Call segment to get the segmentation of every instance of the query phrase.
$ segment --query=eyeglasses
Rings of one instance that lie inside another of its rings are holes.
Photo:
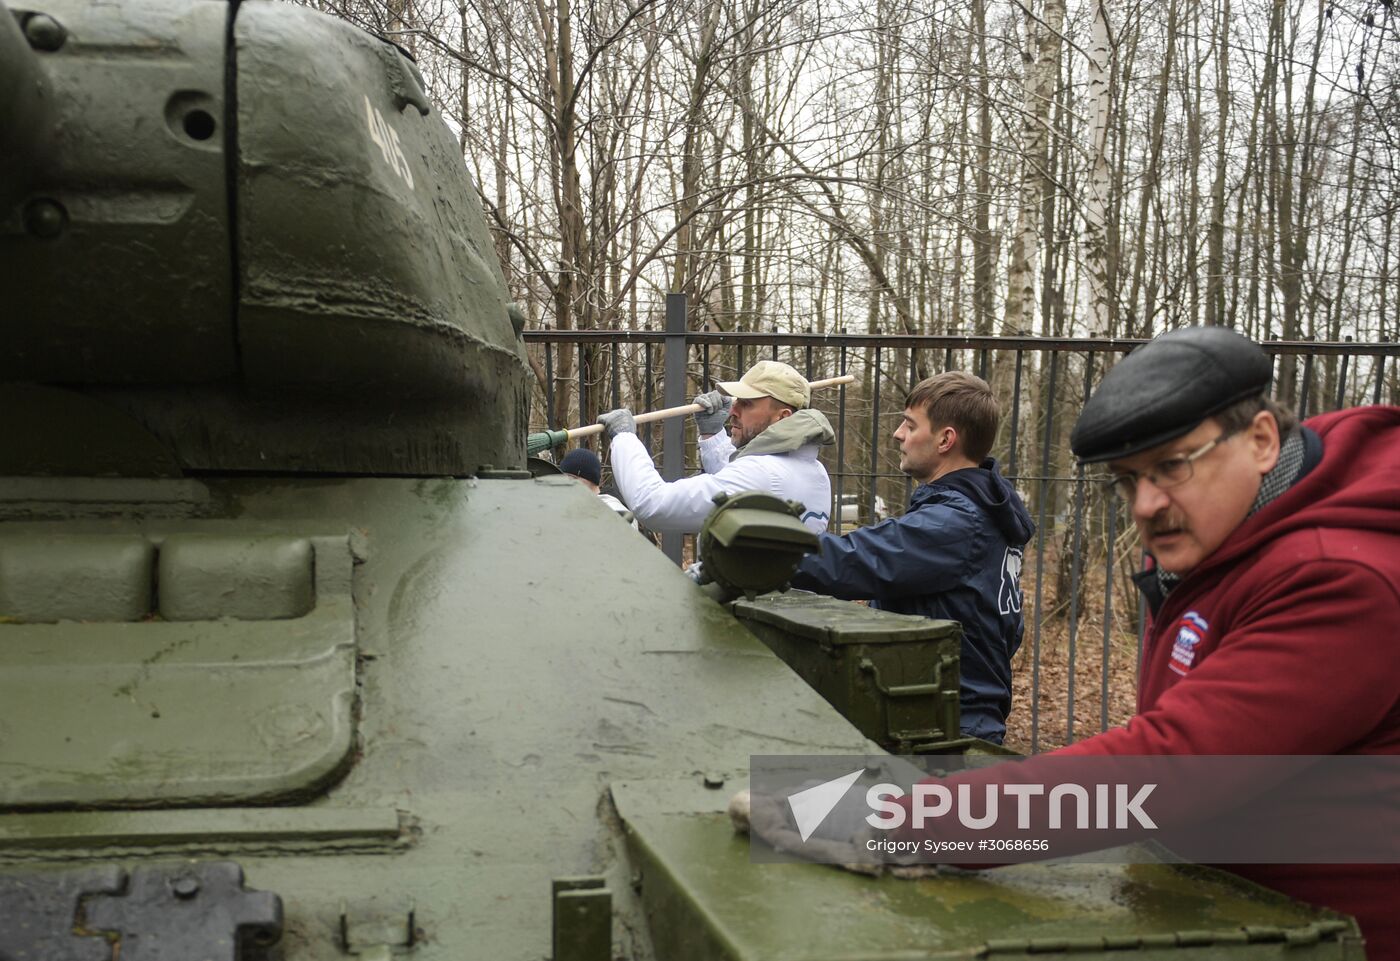
[[[1160,489],[1169,489],[1185,483],[1193,476],[1193,466],[1194,462],[1234,435],[1236,431],[1227,431],[1191,453],[1163,459],[1141,474],[1134,472],[1124,472],[1111,475],[1106,479],[1120,498],[1129,503],[1134,499],[1139,479],[1144,476]]]

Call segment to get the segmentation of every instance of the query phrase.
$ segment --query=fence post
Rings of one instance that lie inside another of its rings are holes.
[[[686,295],[682,293],[671,293],[666,295],[666,330],[664,360],[664,407],[669,408],[686,404],[686,342],[687,312]],[[684,472],[684,436],[685,418],[677,417],[663,421],[663,450],[662,477],[668,482],[680,479]],[[682,560],[684,535],[679,533],[662,533],[662,552],[678,565]]]

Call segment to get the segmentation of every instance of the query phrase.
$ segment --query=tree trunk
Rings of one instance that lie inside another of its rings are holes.
[[[986,32],[985,0],[972,0],[973,29],[978,55],[977,93],[978,97],[977,158],[975,172],[976,196],[974,211],[975,222],[973,234],[974,263],[973,291],[975,332],[979,335],[990,335],[993,330],[994,293],[992,289],[993,279],[994,253],[990,227],[992,122]]]
[[[1210,207],[1205,308],[1205,323],[1209,325],[1226,324],[1224,276],[1225,191],[1227,175],[1227,150],[1231,101],[1229,83],[1230,41],[1230,0],[1221,0],[1221,8],[1215,24],[1214,42],[1216,53],[1216,79],[1217,133]]]
[[[690,247],[694,229],[693,218],[698,205],[699,182],[703,166],[700,146],[704,138],[703,125],[713,57],[713,47],[722,7],[719,0],[711,0],[704,14],[684,121],[685,134],[682,155],[681,195],[676,204],[678,229],[675,238],[676,260],[671,286],[671,292],[695,293],[691,288],[694,252]]]
[[[1113,336],[1111,301],[1113,295],[1109,287],[1111,252],[1108,245],[1107,222],[1111,173],[1108,158],[1108,142],[1111,123],[1111,103],[1112,41],[1108,17],[1107,0],[1095,0],[1091,42],[1088,49],[1089,59],[1087,92],[1091,113],[1090,142],[1091,173],[1085,205],[1085,221],[1082,241],[1091,323],[1091,334],[1095,336]]]
[[[1012,241],[1003,331],[1012,334],[1033,327],[1036,301],[1035,287],[1038,251],[1041,243],[1040,222],[1043,199],[1054,187],[1049,171],[1050,107],[1058,80],[1060,39],[1065,13],[1065,0],[1045,0],[1042,25],[1028,18],[1028,34],[1024,54],[1025,63],[1022,177],[1017,229]],[[1031,38],[1036,38],[1033,60]]]

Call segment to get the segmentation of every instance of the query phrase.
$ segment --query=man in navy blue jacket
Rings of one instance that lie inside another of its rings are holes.
[[[791,586],[847,599],[867,599],[882,610],[955,620],[963,624],[960,701],[962,734],[1002,743],[1011,702],[1011,657],[1020,646],[1023,630],[1020,578],[1024,547],[1036,530],[1024,503],[988,456],[999,425],[999,408],[987,382],[964,372],[948,372],[923,380],[908,395],[902,421],[893,438],[900,443],[900,469],[918,482],[906,514],[841,536],[820,534],[820,551],[801,562]]]

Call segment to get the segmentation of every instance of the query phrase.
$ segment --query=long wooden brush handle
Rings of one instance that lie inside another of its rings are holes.
[[[636,415],[634,420],[639,424],[650,423],[705,410],[700,404],[690,404],[657,410]],[[856,376],[848,374],[843,376],[810,382],[810,389],[817,389],[854,382]],[[569,440],[599,433],[603,430],[603,424],[594,424],[568,429]]]

